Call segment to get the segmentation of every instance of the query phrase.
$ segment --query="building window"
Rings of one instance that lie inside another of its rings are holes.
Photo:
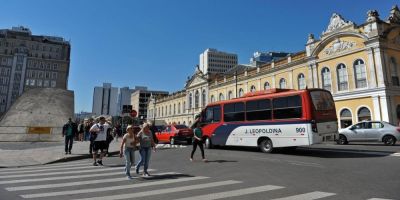
[[[175,116],[176,112],[176,104],[174,104],[173,109],[173,113]]]
[[[343,64],[339,64],[337,67],[338,83],[338,90],[341,91],[348,90],[348,83],[346,66]]]
[[[241,87],[239,90],[239,97],[242,97],[244,95],[244,91]]]
[[[234,92],[230,91],[228,93],[228,100],[232,99],[233,97],[233,93]]]
[[[44,81],[40,80],[37,80],[37,86],[42,87],[42,82]]]
[[[264,90],[266,90],[270,89],[270,85],[269,82],[265,82],[264,85]]]
[[[329,68],[325,67],[322,70],[321,74],[322,76],[322,88],[326,90],[331,91],[331,74]]]
[[[352,115],[350,111],[351,110],[345,109],[343,109],[340,113],[340,122],[341,128],[345,128],[353,124],[352,119]]]
[[[256,91],[256,87],[253,85],[252,85],[250,90],[251,92],[255,92]]]
[[[205,107],[206,105],[207,97],[206,96],[206,92],[204,89],[202,92],[202,107]]]
[[[171,115],[171,112],[172,108],[171,110],[172,106],[170,104],[169,106],[169,115]]]
[[[49,80],[44,80],[44,82],[43,86],[45,87],[49,87]]]
[[[164,107],[162,107],[161,110],[161,117],[165,116],[164,115]]]
[[[214,95],[211,95],[211,96],[210,102],[212,102],[210,103],[215,102],[215,98]]]
[[[195,95],[195,108],[198,108],[199,106],[199,99],[200,97],[199,92],[200,91],[196,90]]]
[[[193,104],[193,96],[191,92],[189,95],[189,105],[188,109],[191,109],[193,106],[192,102]]]
[[[367,87],[366,74],[366,68],[364,62],[360,59],[359,59],[354,62],[354,72],[355,76],[356,88],[363,88]]]
[[[183,113],[186,113],[186,102],[184,100],[183,105]]]
[[[358,121],[371,120],[371,114],[369,109],[365,107],[363,107],[359,109],[358,112]]]
[[[281,89],[285,89],[286,87],[286,80],[283,78],[281,78],[279,82],[279,85]]]
[[[305,89],[306,87],[306,82],[304,74],[302,74],[302,73],[298,75],[298,85],[299,89]]]
[[[182,113],[181,112],[181,103],[179,101],[178,106],[178,114]]]
[[[394,57],[391,57],[390,60],[391,75],[392,79],[392,84],[395,86],[399,86],[399,80],[397,66],[398,68],[396,61]]]
[[[219,101],[225,100],[224,97],[224,96],[221,92],[219,95]]]

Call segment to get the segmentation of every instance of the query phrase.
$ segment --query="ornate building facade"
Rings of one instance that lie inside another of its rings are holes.
[[[331,91],[335,101],[340,129],[366,119],[387,121],[395,124],[399,123],[400,113],[400,85],[399,81],[400,69],[400,12],[397,6],[393,6],[387,18],[382,20],[376,10],[368,11],[366,20],[361,26],[346,20],[338,14],[333,14],[326,30],[322,32],[318,40],[311,33],[306,42],[306,47],[304,51],[298,52],[257,67],[251,68],[233,75],[223,75],[211,77],[205,76],[199,69],[187,82],[184,90],[157,100],[158,104],[151,104],[148,110],[155,110],[149,119],[155,118],[159,120],[164,120],[168,123],[190,124],[198,113],[210,102],[217,101],[239,97],[246,93],[272,88],[287,88],[292,89],[321,88]]]

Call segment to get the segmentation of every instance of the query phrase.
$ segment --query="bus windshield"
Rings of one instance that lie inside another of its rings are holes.
[[[334,102],[332,97],[330,93],[327,91],[311,91],[310,93],[311,97],[314,107],[315,110],[317,111],[334,110],[335,108]]]

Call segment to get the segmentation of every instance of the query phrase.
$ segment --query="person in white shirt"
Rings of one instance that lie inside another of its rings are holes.
[[[103,165],[102,160],[107,150],[107,141],[106,143],[107,135],[107,131],[110,127],[110,125],[106,123],[105,117],[101,116],[99,119],[99,123],[94,124],[90,129],[90,133],[91,132],[97,135],[94,141],[93,148],[93,157],[94,161],[93,165],[95,166],[99,165]],[[97,153],[99,149],[101,151],[99,160],[97,160]]]

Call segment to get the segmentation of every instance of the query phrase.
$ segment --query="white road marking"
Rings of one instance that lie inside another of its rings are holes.
[[[64,170],[68,170],[83,169],[98,168],[98,167],[86,164],[82,164],[80,165],[68,166],[64,166],[56,168],[52,167],[54,168],[39,169],[29,170],[13,171],[5,172],[0,172],[0,175],[5,174],[14,174],[19,173],[17,174],[29,173],[33,173],[46,171],[47,172],[51,171]]]
[[[400,157],[400,153],[392,153],[394,154],[390,154],[390,156]]]
[[[372,198],[367,200],[392,200],[394,199],[390,199],[378,198]]]
[[[53,172],[46,173],[30,174],[24,174],[10,175],[6,175],[0,176],[0,178],[4,179],[6,178],[10,178],[29,177],[41,176],[58,175],[72,174],[83,173],[98,172],[105,171],[109,171],[119,169],[119,170],[125,168],[123,167],[97,167],[96,169],[92,169],[76,171],[71,171]]]
[[[145,197],[154,195],[169,194],[167,193],[181,192],[191,190],[195,190],[220,186],[242,183],[239,181],[229,180],[227,181],[213,182],[209,183],[186,186],[183,186],[171,188],[162,189],[146,191],[119,195],[104,196],[98,197],[87,198],[79,199],[74,199],[77,200],[110,200],[125,199],[129,199],[141,197]]]
[[[54,168],[71,166],[86,165],[88,166],[93,163],[86,161],[79,161],[81,162],[65,163],[55,164],[43,165],[28,167],[10,168],[0,169],[0,172],[15,171],[20,171],[36,169],[50,169]]]
[[[127,177],[120,177],[118,178],[101,179],[93,180],[82,181],[63,183],[53,184],[35,185],[12,187],[6,188],[6,190],[11,191],[32,190],[41,189],[55,188],[81,185],[85,185],[101,183],[107,183],[123,181],[127,181]],[[166,172],[162,173],[152,174],[153,175],[175,175],[180,173],[172,172]],[[134,179],[140,178],[138,177],[131,177]]]
[[[77,179],[81,178],[100,177],[110,176],[114,175],[123,174],[123,173],[119,168],[118,172],[105,173],[89,174],[82,175],[66,176],[56,177],[38,178],[22,179],[14,180],[0,181],[0,184],[13,184],[17,183],[36,182],[45,181],[60,180]],[[155,171],[154,169],[150,169],[147,171]]]
[[[281,198],[275,199],[272,200],[309,200],[318,199],[330,196],[337,195],[334,193],[329,193],[317,191],[313,192],[297,195]]]
[[[21,197],[26,198],[35,198],[50,197],[66,195],[81,194],[110,191],[117,190],[136,188],[150,186],[167,184],[172,183],[176,183],[180,182],[197,180],[209,178],[200,176],[196,177],[182,178],[169,180],[157,181],[135,184],[131,184],[116,186],[111,186],[98,188],[84,189],[77,190],[63,191],[55,192],[43,193],[29,194],[21,195]],[[100,197],[96,197],[93,199],[100,199]],[[149,191],[145,192],[147,194],[152,191]],[[110,198],[104,198],[107,199],[112,199]],[[134,193],[137,194],[139,193]]]
[[[176,199],[179,200],[190,200],[194,199],[199,200],[209,200],[226,198],[231,197],[235,197],[244,195],[257,193],[269,191],[283,188],[285,187],[270,185],[266,185],[264,186],[254,187],[229,191],[216,193],[206,194],[207,195],[194,196],[186,198]]]

